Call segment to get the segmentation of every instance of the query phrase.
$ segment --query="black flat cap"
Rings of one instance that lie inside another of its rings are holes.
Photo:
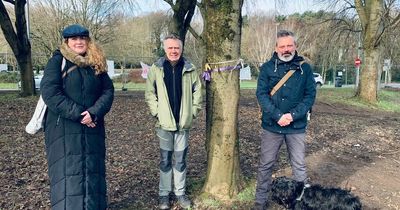
[[[63,31],[62,34],[65,39],[67,38],[80,36],[89,37],[89,30],[84,27],[78,24],[68,25]]]

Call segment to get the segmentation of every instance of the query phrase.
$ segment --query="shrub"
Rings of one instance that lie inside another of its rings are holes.
[[[0,72],[0,82],[3,83],[17,83],[20,79],[19,72],[14,72],[2,71],[4,72]]]
[[[140,69],[134,69],[129,72],[129,79],[131,82],[138,83],[144,83],[147,81],[141,76],[142,70]]]

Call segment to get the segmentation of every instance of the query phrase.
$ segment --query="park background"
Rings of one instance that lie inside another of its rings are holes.
[[[240,57],[251,69],[253,78],[249,81],[240,81],[240,96],[238,112],[238,137],[240,169],[242,180],[239,193],[228,202],[222,202],[217,199],[200,199],[202,187],[206,181],[208,163],[206,146],[206,111],[203,111],[191,134],[191,151],[189,157],[189,196],[196,201],[195,209],[250,209],[254,198],[254,181],[258,159],[259,143],[258,135],[259,127],[257,102],[254,95],[259,66],[271,56],[275,43],[275,34],[278,29],[290,29],[298,35],[299,53],[305,56],[316,72],[321,73],[326,82],[318,92],[318,97],[307,135],[309,149],[307,155],[311,180],[316,183],[349,189],[362,199],[365,209],[399,209],[400,192],[399,181],[396,175],[399,171],[399,92],[390,85],[399,80],[399,54],[398,27],[388,27],[380,42],[381,55],[376,70],[379,79],[369,82],[378,84],[378,96],[375,104],[356,99],[356,66],[354,62],[358,56],[361,60],[360,71],[366,68],[359,21],[356,12],[339,12],[346,4],[330,4],[328,0],[321,4],[299,4],[300,1],[244,1]],[[89,28],[94,39],[103,46],[108,58],[114,61],[115,72],[121,76],[113,78],[117,89],[115,103],[106,120],[108,124],[107,166],[108,186],[110,209],[154,209],[157,205],[157,176],[158,146],[154,138],[154,127],[143,99],[143,81],[140,62],[150,64],[162,54],[161,39],[168,32],[173,13],[163,1],[152,1],[146,4],[141,1],[65,1],[48,0],[44,1],[29,1],[28,31],[29,39],[32,49],[32,72],[40,74],[51,54],[61,42],[61,31],[66,24],[78,22]],[[24,132],[24,127],[33,111],[38,96],[20,97],[25,90],[18,90],[21,69],[14,56],[14,49],[10,48],[5,38],[0,38],[1,63],[7,63],[7,71],[1,73],[3,90],[0,97],[1,117],[0,122],[1,128],[0,145],[1,209],[46,209],[48,205],[48,183],[42,134],[31,136]],[[185,56],[201,67],[205,54],[200,41],[188,32],[185,43]],[[282,149],[282,158],[275,171],[275,175],[288,175],[287,160]],[[202,19],[196,9],[196,16],[190,24],[195,33],[203,30]],[[399,14],[398,1],[384,1],[391,6],[393,15]],[[13,22],[17,22],[12,5],[3,0]],[[298,11],[290,9],[300,5],[305,8]],[[336,85],[339,76],[343,86]],[[150,10],[142,5],[151,5]]]

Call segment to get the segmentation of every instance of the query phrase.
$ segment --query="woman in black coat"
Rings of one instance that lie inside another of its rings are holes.
[[[48,107],[44,125],[46,151],[50,184],[50,193],[51,209],[56,210],[99,210],[106,209],[107,205],[105,169],[105,136],[104,117],[111,108],[114,96],[114,89],[113,84],[106,71],[106,60],[103,53],[89,37],[89,31],[81,25],[70,25],[63,30],[64,41],[59,50],[56,50],[46,66],[41,84],[41,94]]]

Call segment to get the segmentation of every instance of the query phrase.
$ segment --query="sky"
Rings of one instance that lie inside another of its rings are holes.
[[[243,14],[265,12],[269,12],[274,13],[276,5],[276,10],[278,14],[282,15],[286,15],[298,12],[298,13],[302,13],[309,10],[316,11],[321,9],[325,9],[323,5],[319,5],[313,2],[313,0],[287,0],[286,3],[279,3],[283,1],[275,0],[245,0],[245,3],[243,7]],[[140,8],[140,12],[138,12],[138,15],[144,14],[150,12],[161,10],[165,11],[170,9],[170,6],[162,0],[147,0],[149,1],[142,0],[138,0],[137,2]]]

